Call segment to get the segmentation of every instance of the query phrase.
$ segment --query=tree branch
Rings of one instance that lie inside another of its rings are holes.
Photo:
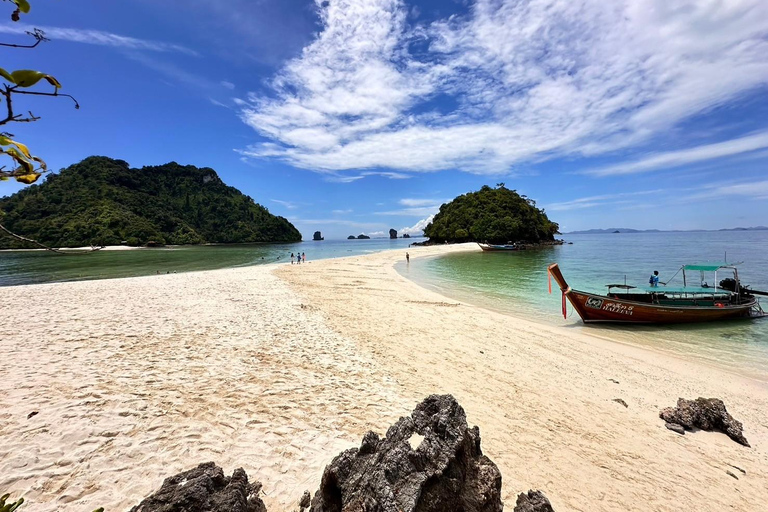
[[[98,251],[103,247],[93,247],[89,250],[85,251],[69,252],[71,251],[64,251],[54,248],[45,245],[32,239],[24,237],[20,235],[14,233],[5,227],[4,225],[0,224],[0,229],[12,237],[22,241],[36,245],[42,248],[55,253],[63,255],[68,255],[79,254]]]
[[[36,28],[31,31],[26,31],[26,34],[30,35],[36,39],[35,43],[30,45],[23,45],[7,43],[0,43],[0,46],[6,47],[23,48],[34,48],[42,42],[50,41],[45,35],[44,31]]]
[[[79,110],[80,106],[76,99],[72,96],[67,94],[62,94],[58,93],[58,89],[52,93],[48,93],[33,91],[27,91],[21,90],[14,88],[10,88],[8,91],[9,95],[6,97],[10,98],[10,94],[12,93],[30,95],[46,96],[57,97],[67,97],[71,99],[75,104],[75,108]],[[10,101],[10,99],[7,100]]]

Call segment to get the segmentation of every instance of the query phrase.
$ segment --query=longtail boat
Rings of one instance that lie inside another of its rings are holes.
[[[661,286],[642,288],[621,284],[609,284],[606,296],[572,289],[565,280],[556,262],[548,267],[548,273],[557,283],[563,294],[562,309],[566,317],[566,297],[585,323],[613,323],[663,324],[705,322],[746,318],[766,317],[755,295],[768,295],[768,293],[752,290],[740,284],[736,267],[725,263],[685,265],[681,268],[683,275],[683,287]],[[705,282],[698,286],[689,286],[685,271],[715,272],[715,284],[718,270],[728,270],[733,272],[733,278],[723,280],[720,286],[708,287]]]
[[[516,251],[520,249],[514,244],[497,244],[479,243],[478,244],[483,251]]]

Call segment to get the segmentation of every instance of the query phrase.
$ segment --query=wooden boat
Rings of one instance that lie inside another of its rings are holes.
[[[633,286],[614,284],[608,285],[608,292],[605,296],[571,289],[565,280],[557,264],[551,264],[548,269],[550,276],[555,279],[563,294],[563,313],[565,318],[567,298],[585,323],[607,322],[615,323],[662,324],[704,322],[766,316],[754,294],[762,294],[766,292],[756,292],[740,285],[736,268],[727,264],[703,264],[682,266],[684,287],[651,287],[639,289]],[[714,271],[717,283],[717,271],[722,269],[732,270],[734,277],[722,282],[731,281],[736,282],[730,288],[702,286],[688,286],[685,271]]]
[[[516,251],[520,249],[514,244],[503,244],[501,245],[495,244],[479,243],[478,244],[483,251]]]

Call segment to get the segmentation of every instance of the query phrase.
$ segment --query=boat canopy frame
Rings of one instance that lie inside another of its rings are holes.
[[[689,264],[681,266],[683,281],[683,287],[687,289],[687,280],[686,271],[701,271],[702,278],[705,271],[706,272],[714,272],[714,293],[718,293],[718,284],[719,282],[717,276],[718,271],[723,269],[732,270],[736,286],[735,287],[735,294],[740,297],[740,283],[738,275],[738,271],[735,264],[724,263],[711,263]],[[703,278],[702,279],[702,285],[701,289],[707,289],[703,285]],[[703,292],[692,292],[689,293],[705,293]],[[707,293],[713,293],[711,290]]]

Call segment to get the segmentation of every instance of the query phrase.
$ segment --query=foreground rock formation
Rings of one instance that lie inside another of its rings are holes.
[[[193,469],[165,479],[160,490],[144,500],[129,512],[266,512],[265,505],[258,496],[262,486],[258,481],[250,485],[244,469],[236,469],[231,477],[225,477],[222,469],[212,462],[204,463]]]
[[[714,398],[700,398],[694,400],[678,399],[677,407],[663,409],[660,413],[660,418],[667,422],[667,428],[680,432],[673,426],[678,425],[687,430],[697,429],[723,432],[736,442],[745,446],[750,446],[742,431],[742,423],[733,418],[727,411],[722,400]]]
[[[501,512],[503,507],[501,500],[501,475],[496,465],[481,452],[479,428],[468,428],[465,412],[451,395],[432,395],[419,404],[410,416],[402,418],[390,428],[383,439],[373,432],[366,433],[359,449],[351,449],[341,453],[325,468],[320,488],[315,494],[311,504],[310,512],[368,511],[373,512]]]
[[[541,491],[535,491],[531,490],[526,493],[522,493],[518,496],[514,510],[514,512],[554,512],[553,508],[548,500]]]
[[[311,512],[502,512],[501,491],[501,475],[496,465],[481,453],[479,427],[468,428],[464,411],[452,395],[431,395],[418,405],[409,417],[404,417],[389,428],[384,439],[373,432],[366,433],[360,447],[347,450],[338,455],[324,470],[320,487],[311,500],[308,491],[298,501],[300,512]],[[244,470],[236,469],[231,477],[225,477],[222,469],[211,462],[166,479],[159,491],[144,500],[129,512],[267,512],[260,497],[261,483],[250,484]],[[540,491],[531,491],[519,495],[514,512],[553,512],[550,503]]]

